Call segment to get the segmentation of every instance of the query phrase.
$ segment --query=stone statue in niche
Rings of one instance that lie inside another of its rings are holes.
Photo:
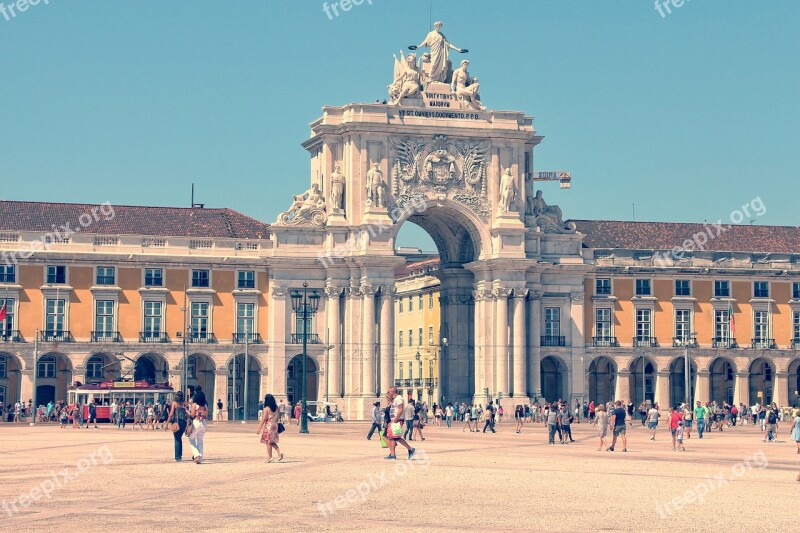
[[[332,211],[333,213],[337,213],[344,209],[344,204],[345,176],[341,174],[339,165],[335,165],[333,173],[331,175],[331,191],[330,195]]]
[[[400,105],[403,98],[416,95],[420,92],[421,86],[421,73],[416,64],[416,58],[415,54],[410,54],[404,57],[402,51],[400,60],[395,56],[394,76],[392,84],[388,86],[388,90],[392,105]]]
[[[469,60],[463,60],[460,67],[453,73],[451,89],[457,96],[463,108],[478,110],[485,110],[486,108],[480,102],[478,93],[479,87],[478,78],[472,78],[468,72]]]
[[[501,178],[499,186],[499,193],[498,214],[511,212],[515,210],[516,198],[515,180],[510,168],[507,168]]]
[[[375,207],[380,208],[385,208],[386,206],[385,200],[386,192],[386,186],[384,181],[379,177],[377,182],[375,186]]]
[[[573,222],[564,223],[561,209],[556,205],[548,205],[544,200],[542,196],[542,191],[538,190],[532,202],[531,211],[536,218],[536,225],[546,233],[575,233],[576,227]]]
[[[430,52],[430,67],[429,76],[431,81],[445,83],[449,82],[449,76],[451,68],[451,64],[449,60],[449,50],[453,50],[460,53],[467,53],[468,49],[461,49],[450,43],[441,31],[443,24],[440,20],[434,23],[434,28],[418,46],[410,46],[409,49],[414,50],[425,47],[429,48]]]
[[[380,172],[379,163],[373,163],[372,168],[366,173],[366,206],[371,206],[376,205],[378,201],[377,194],[378,185],[383,183],[381,170]]]
[[[288,211],[281,213],[278,218],[277,224],[284,225],[298,226],[305,225],[324,226],[327,220],[326,206],[324,197],[322,196],[318,183],[313,183],[310,189],[300,195],[295,195],[294,200]]]

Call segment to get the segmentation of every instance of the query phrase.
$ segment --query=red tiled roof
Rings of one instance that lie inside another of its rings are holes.
[[[420,261],[406,264],[399,267],[395,270],[395,278],[403,278],[412,276],[418,273],[421,268],[427,271],[428,267],[433,266],[438,266],[439,262],[439,258],[434,258],[423,261]]]
[[[190,208],[131,206],[107,206],[87,204],[11,201],[0,201],[0,231],[29,231],[46,233],[67,224],[73,230],[80,228],[81,233],[105,235],[133,235],[214,238],[268,239],[269,225],[227,208]],[[97,219],[92,215],[97,213]]]
[[[590,248],[610,249],[657,250],[670,250],[674,247],[681,247],[686,240],[698,234],[697,241],[702,242],[703,238],[698,235],[704,233],[708,241],[703,245],[706,251],[800,254],[800,227],[784,226],[733,225],[722,224],[722,228],[716,228],[713,224],[685,223],[573,220],[579,232],[585,234],[584,246]]]

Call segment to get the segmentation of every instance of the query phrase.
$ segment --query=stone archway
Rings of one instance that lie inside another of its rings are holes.
[[[187,388],[189,396],[193,395],[199,385],[205,394],[210,410],[216,411],[215,370],[215,365],[213,359],[207,354],[200,352],[191,353],[187,358],[187,367],[186,371],[187,379]]]
[[[765,358],[761,357],[756,359],[750,364],[748,380],[749,402],[751,406],[757,402],[763,405],[772,403],[774,401],[775,367],[773,363]]]
[[[548,355],[541,360],[540,367],[542,395],[546,401],[551,402],[566,399],[566,386],[565,388],[567,368],[560,358],[550,355]]]
[[[709,367],[709,373],[710,401],[716,401],[717,403],[726,402],[733,405],[735,382],[735,378],[737,370],[735,364],[730,359],[723,357],[718,357],[712,361]]]
[[[85,371],[84,377],[85,383],[99,383],[103,381],[113,381],[120,378],[121,374],[121,363],[114,355],[104,352],[98,352],[90,355],[84,363]]]
[[[686,395],[686,387],[685,358],[682,356],[676,358],[669,364],[670,406],[675,406],[688,401],[688,405],[694,405],[694,384],[696,379],[697,371],[696,365],[693,361],[690,363],[689,390],[692,394],[688,397]]]
[[[655,402],[656,372],[657,366],[653,360],[646,356],[638,356],[633,359],[630,366],[630,383],[631,399],[635,406],[639,406],[643,402],[653,405]],[[625,398],[620,399],[624,402]]]
[[[259,401],[264,399],[260,397],[261,365],[259,360],[251,354],[246,357],[244,353],[239,353],[229,359],[227,363],[228,372],[227,381],[228,398],[226,404],[228,413],[228,420],[241,420],[245,418],[251,420],[257,418]],[[247,365],[248,371],[244,372]]]
[[[789,401],[788,405],[795,407],[800,407],[800,359],[794,359],[790,364],[788,368],[788,386],[787,397]]]
[[[289,362],[287,366],[287,396],[288,404],[293,407],[302,400],[303,360],[303,355],[300,354],[293,357]],[[318,398],[318,378],[317,365],[313,357],[306,355],[306,398],[307,402],[316,402]],[[313,405],[309,405],[308,410],[309,414],[315,414],[316,410]]]
[[[15,355],[9,352],[0,352],[0,385],[3,389],[3,397],[0,401],[3,401],[5,405],[13,404],[17,401],[21,400],[21,380],[22,376],[21,369],[22,367],[20,359]]]
[[[42,355],[38,358],[36,371],[37,373],[37,381],[36,402],[42,404],[42,399],[67,401],[67,388],[73,384],[73,372],[72,363],[66,355],[54,352],[50,352]],[[40,398],[39,393],[45,395]]]
[[[614,400],[615,389],[617,376],[617,368],[615,362],[610,358],[605,356],[601,356],[594,359],[589,366],[589,400],[595,402],[595,404],[604,404]]]
[[[160,383],[165,383],[169,381],[168,369],[169,369],[166,359],[163,355],[154,352],[150,352],[141,355],[135,360],[133,373],[134,381],[145,381],[151,384]]]

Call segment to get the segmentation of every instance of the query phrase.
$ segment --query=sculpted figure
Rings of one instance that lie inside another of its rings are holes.
[[[376,191],[378,184],[382,183],[382,174],[379,168],[379,164],[374,162],[372,168],[367,172],[366,179],[366,205],[371,206],[377,202],[377,193]]]
[[[334,211],[345,208],[343,204],[345,183],[345,176],[340,173],[340,166],[335,164],[334,171],[331,175],[331,204]]]
[[[472,78],[468,72],[469,60],[463,60],[460,67],[453,73],[452,86],[452,90],[459,98],[463,105],[471,109],[480,110],[486,109],[481,104],[478,97],[478,93],[479,87],[478,78]]]
[[[378,176],[378,181],[375,186],[375,207],[382,208],[386,207],[385,202],[386,186],[383,180]]]
[[[301,195],[295,196],[295,204],[300,203],[294,216],[302,218],[306,218],[310,211],[317,209],[325,210],[325,201],[319,189],[318,184],[313,183],[311,188]]]
[[[499,197],[498,212],[510,212],[514,210],[514,206],[516,202],[516,196],[514,178],[511,173],[511,169],[507,168],[500,181],[500,192]]]
[[[417,94],[421,88],[421,73],[419,69],[416,65],[416,58],[415,54],[410,54],[400,61],[395,57],[394,82],[388,88],[389,93],[392,105],[400,105],[403,98]]]
[[[555,224],[559,225],[563,224],[562,211],[557,205],[549,206],[543,199],[541,190],[537,190],[533,203],[532,212],[534,216],[548,218],[552,220]]]
[[[300,195],[294,195],[292,204],[288,210],[280,214],[276,224],[296,226],[307,225],[323,226],[327,222],[326,204],[325,199],[322,195],[318,184],[314,183],[307,191]]]
[[[434,30],[428,33],[425,39],[417,46],[410,46],[409,49],[414,50],[425,47],[430,48],[430,80],[433,81],[447,83],[450,68],[449,53],[451,49],[460,53],[467,53],[468,49],[460,49],[449,42],[441,31],[443,24],[440,20],[434,23]]]

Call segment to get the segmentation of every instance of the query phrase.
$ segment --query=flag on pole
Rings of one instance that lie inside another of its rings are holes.
[[[3,305],[0,309],[0,321],[2,321],[6,320],[7,316],[7,305],[4,299]]]
[[[729,315],[729,319],[730,337],[733,338],[735,337],[735,322],[733,310],[732,305],[732,301],[729,301],[729,306],[728,311]]]

